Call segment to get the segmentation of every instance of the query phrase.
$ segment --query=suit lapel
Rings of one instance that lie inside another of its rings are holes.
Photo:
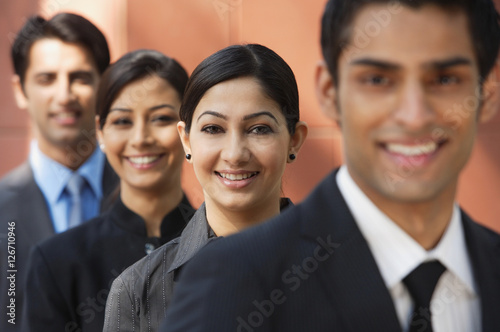
[[[338,188],[336,181],[337,172],[333,172],[301,206],[309,214],[314,211],[312,217],[302,221],[302,233],[306,238],[317,242],[318,238],[335,243],[337,247],[328,261],[320,265],[318,272],[322,286],[327,293],[335,311],[342,320],[342,325],[346,331],[400,331],[401,329],[392,299],[366,241],[357,226]],[[310,222],[315,219],[319,222]]]
[[[28,163],[25,163],[20,171],[19,175],[20,177],[18,182],[20,185],[18,189],[18,197],[15,201],[19,202],[17,209],[18,220],[23,224],[19,225],[19,226],[31,241],[29,243],[35,244],[42,240],[51,236],[55,233],[45,198],[34,180],[32,170]]]
[[[475,279],[478,286],[481,300],[482,322],[482,329],[484,332],[489,331],[500,331],[500,242],[498,236],[491,231],[486,229],[472,221],[466,214],[462,212],[462,219],[464,227],[464,231],[469,253],[473,266]]]

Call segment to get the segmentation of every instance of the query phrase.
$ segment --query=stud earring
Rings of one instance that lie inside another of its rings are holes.
[[[186,154],[185,158],[188,160],[191,160],[191,154]]]
[[[99,146],[102,152],[103,150],[104,152],[105,146],[103,143],[100,143]]]
[[[289,157],[291,161],[292,159],[292,161],[296,159],[296,155],[294,154],[290,154]]]

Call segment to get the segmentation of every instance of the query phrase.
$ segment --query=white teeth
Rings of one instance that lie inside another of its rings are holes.
[[[246,179],[251,177],[252,176],[257,174],[257,172],[252,172],[254,173],[239,174],[235,174],[219,173],[221,177],[232,181],[236,181]]]
[[[158,156],[145,156],[143,157],[129,157],[129,159],[132,163],[142,165],[151,163],[155,161],[160,157]]]
[[[429,154],[433,152],[438,148],[438,144],[434,142],[429,142],[429,143],[418,145],[414,145],[410,146],[401,144],[390,143],[386,145],[387,150],[394,153],[401,154],[407,156],[415,156],[420,155]]]
[[[60,118],[65,119],[72,118],[76,118],[76,114],[72,113],[59,113],[57,116]]]

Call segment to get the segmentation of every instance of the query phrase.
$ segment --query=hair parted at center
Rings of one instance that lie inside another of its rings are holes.
[[[100,127],[103,128],[112,104],[122,90],[129,84],[149,76],[156,76],[168,82],[175,90],[178,94],[180,100],[182,100],[188,79],[188,75],[185,69],[174,59],[167,56],[160,52],[154,50],[140,49],[128,53],[124,55],[118,60],[107,68],[103,74],[98,89],[96,101],[96,114],[100,116]]]
[[[218,84],[233,79],[243,77],[253,77],[261,86],[264,92],[279,105],[287,122],[287,127],[290,134],[295,133],[295,127],[300,118],[299,111],[299,98],[297,84],[293,71],[281,57],[269,48],[258,44],[248,44],[246,45],[233,45],[225,48],[209,56],[198,65],[193,72],[188,82],[180,111],[180,119],[186,123],[185,129],[188,134],[191,127],[193,114],[197,106],[204,95],[209,89]]]

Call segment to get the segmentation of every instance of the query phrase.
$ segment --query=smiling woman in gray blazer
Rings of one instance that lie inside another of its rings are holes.
[[[187,160],[193,165],[195,173],[203,189],[205,201],[196,213],[180,237],[163,246],[128,269],[114,281],[107,304],[104,331],[155,331],[164,317],[169,304],[177,275],[181,267],[196,254],[201,247],[217,236],[226,236],[262,222],[280,213],[281,209],[290,204],[287,199],[280,198],[282,177],[286,164],[294,161],[307,134],[307,125],[299,120],[299,104],[297,87],[293,72],[283,59],[266,47],[255,44],[230,46],[208,57],[194,71],[188,83],[181,108],[181,121],[178,125]]]

